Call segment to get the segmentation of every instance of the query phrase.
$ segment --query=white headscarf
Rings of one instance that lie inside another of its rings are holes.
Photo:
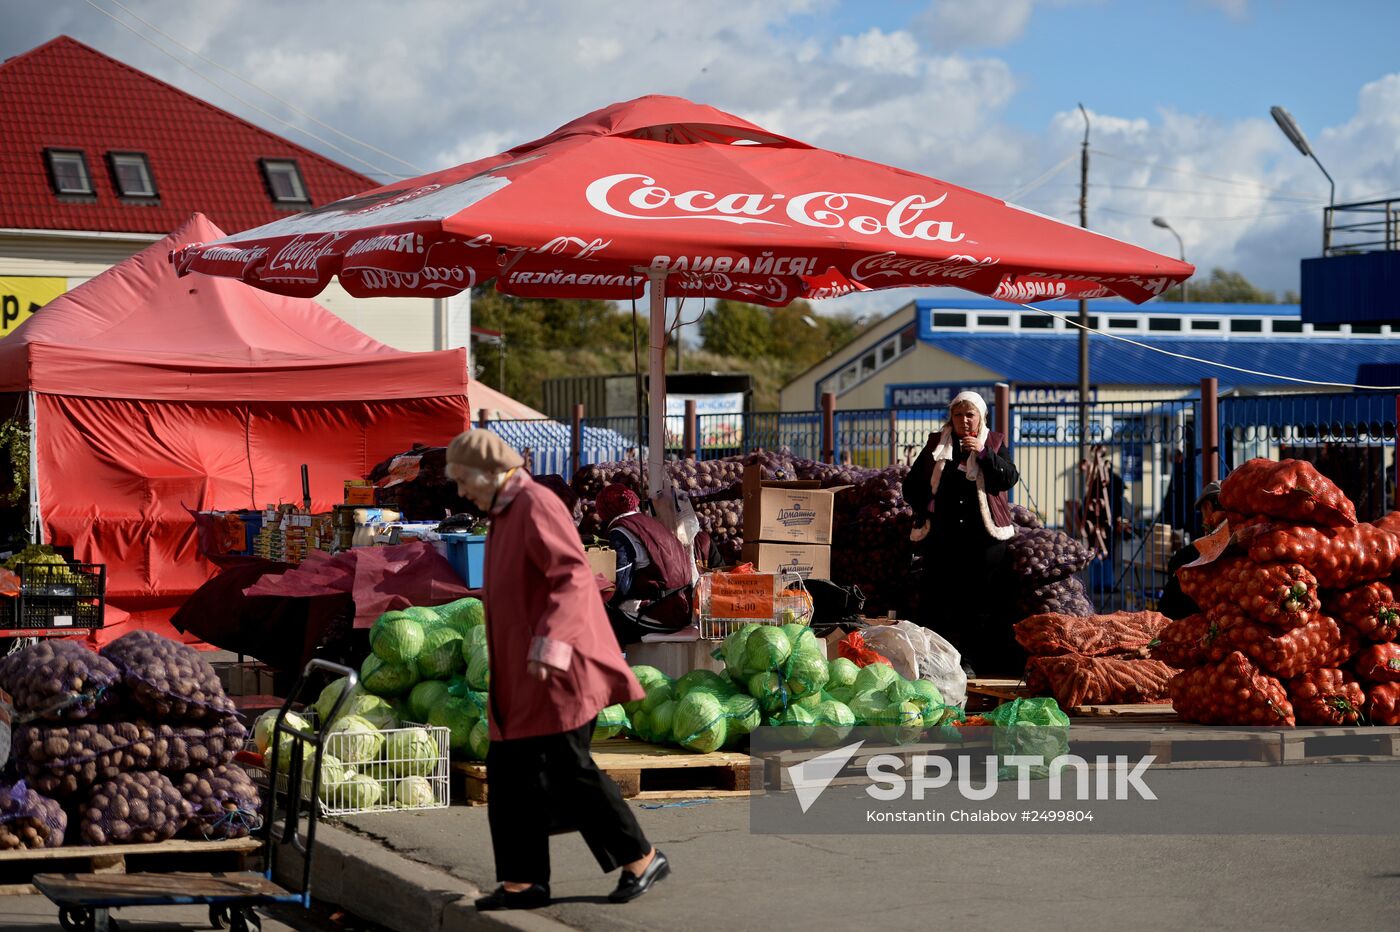
[[[959,446],[951,420],[954,411],[965,402],[973,405],[980,414],[978,439],[981,446],[985,447],[989,433],[986,404],[981,395],[973,391],[962,391],[949,404],[949,423],[943,430],[933,453],[934,462],[941,460],[952,461]],[[981,475],[976,453],[968,453],[965,463],[966,479],[974,481]]]

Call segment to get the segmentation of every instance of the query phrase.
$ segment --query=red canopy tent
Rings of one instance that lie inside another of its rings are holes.
[[[233,510],[302,500],[300,465],[308,464],[313,509],[323,511],[343,500],[343,480],[365,475],[375,463],[418,442],[442,444],[469,425],[465,350],[406,353],[377,342],[310,300],[279,297],[224,278],[178,279],[168,260],[171,250],[224,235],[198,213],[173,234],[47,305],[0,344],[0,392],[12,393],[13,410],[29,409],[33,470],[31,508],[46,542],[73,547],[77,560],[108,564],[108,602],[133,615],[132,623],[161,628],[180,601],[211,577],[213,568],[197,554],[194,523],[187,510]],[[126,630],[116,611],[98,638],[104,642]]]

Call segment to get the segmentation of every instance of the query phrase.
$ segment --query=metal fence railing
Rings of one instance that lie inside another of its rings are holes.
[[[1083,575],[1093,603],[1102,611],[1151,607],[1166,579],[1166,562],[1175,548],[1201,531],[1195,505],[1204,473],[1199,451],[1216,446],[1222,475],[1253,456],[1310,460],[1354,501],[1360,520],[1372,520],[1396,506],[1397,395],[1385,392],[1223,397],[1216,404],[1219,437],[1210,445],[1198,433],[1207,422],[1199,398],[1094,401],[1089,404],[1089,444],[1102,446],[1112,472],[1110,500],[1114,512],[1106,550]],[[667,424],[667,455],[683,455],[685,438],[693,435],[694,455],[705,460],[763,450],[789,450],[793,455],[817,460],[829,449],[835,462],[878,468],[911,461],[947,413],[941,409],[834,411],[828,436],[821,411],[698,415],[688,433],[683,418],[671,417]],[[1022,477],[1010,498],[1037,513],[1047,526],[1078,536],[1083,487],[1080,466],[1079,407],[1072,403],[1023,403],[1010,405],[1007,445]],[[579,465],[646,457],[645,427],[636,417],[583,419],[579,424],[579,449],[574,451],[574,425],[551,420],[493,421],[489,425],[529,457],[534,473],[571,476],[576,451]]]
[[[1165,581],[1166,561],[1175,545],[1190,533],[1200,484],[1195,453],[1199,403],[1192,399],[1092,402],[1089,407],[1090,447],[1102,447],[1110,469],[1110,522],[1104,533],[1106,547],[1082,575],[1091,599],[1101,611],[1150,607]],[[1011,499],[1035,512],[1047,526],[1079,537],[1084,487],[1079,438],[1079,407],[1074,404],[1020,404],[1011,406],[1011,451],[1021,477]]]

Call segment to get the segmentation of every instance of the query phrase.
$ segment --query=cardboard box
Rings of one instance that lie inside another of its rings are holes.
[[[829,545],[832,541],[832,521],[835,491],[821,489],[818,482],[762,482],[760,467],[750,466],[745,469],[743,484],[743,537],[746,542],[802,543]]]
[[[745,562],[753,563],[758,573],[772,573],[776,574],[795,573],[805,579],[813,577],[820,579],[829,579],[831,572],[831,547],[824,545],[760,542],[754,543],[746,542],[743,546],[742,555]]]
[[[588,560],[592,573],[601,574],[610,581],[616,582],[616,552],[610,548],[592,547],[585,549],[585,555]]]

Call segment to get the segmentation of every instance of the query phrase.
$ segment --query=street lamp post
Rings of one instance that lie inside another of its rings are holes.
[[[1156,216],[1152,218],[1153,225],[1167,230],[1175,236],[1178,242],[1179,250],[1179,258],[1184,264],[1186,260],[1183,241],[1181,235],[1162,217]],[[1184,304],[1188,300],[1186,282],[1183,280],[1180,285],[1182,300]]]
[[[1329,198],[1329,209],[1335,205],[1335,182],[1312,150],[1307,139],[1294,119],[1286,109],[1280,106],[1272,106],[1270,112],[1272,116],[1282,131],[1298,150],[1301,154],[1312,158],[1329,182],[1330,189]]]

